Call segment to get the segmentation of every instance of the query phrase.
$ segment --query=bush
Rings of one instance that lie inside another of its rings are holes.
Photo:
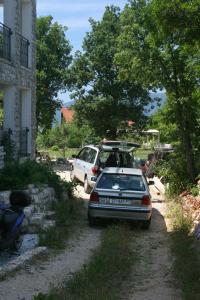
[[[193,196],[195,197],[199,195],[199,190],[198,186],[194,185],[191,187],[190,186],[190,191]]]
[[[56,145],[55,145],[51,147],[51,150],[54,151],[59,151],[59,147]]]
[[[159,177],[163,177],[165,183],[169,183],[168,189],[167,191],[170,196],[178,195],[179,194],[188,186],[189,182],[187,175],[186,167],[186,163],[183,157],[180,152],[175,152],[171,154],[164,160],[161,160],[156,163],[154,167],[154,171]]]
[[[40,186],[44,184],[47,184],[55,189],[56,194],[58,198],[62,198],[62,193],[66,188],[70,195],[72,192],[72,187],[73,187],[71,183],[63,182],[60,178],[49,166],[36,163],[35,161],[28,160],[23,163],[15,162],[7,163],[5,167],[0,172],[0,191],[5,190],[22,189],[26,188],[28,184],[33,184],[37,186]]]

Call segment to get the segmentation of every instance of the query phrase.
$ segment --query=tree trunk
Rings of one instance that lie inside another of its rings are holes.
[[[192,145],[190,129],[189,124],[189,122],[186,109],[184,109],[184,107],[178,100],[177,102],[177,106],[179,129],[182,142],[183,150],[185,156],[187,168],[187,174],[191,182],[194,182],[195,180],[195,170],[194,157]]]

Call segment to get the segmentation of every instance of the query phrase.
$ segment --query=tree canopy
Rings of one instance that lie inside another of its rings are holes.
[[[188,2],[182,0],[168,1],[154,0],[150,1],[140,0],[133,0],[125,8],[121,16],[121,33],[118,39],[118,52],[116,55],[116,61],[119,67],[121,79],[128,78],[135,82],[135,77],[140,78],[147,87],[152,89],[161,88],[165,89],[172,114],[171,119],[177,125],[178,135],[187,165],[187,173],[190,179],[194,180],[195,175],[194,152],[196,145],[196,139],[199,139],[199,119],[198,115],[199,93],[199,66],[194,68],[194,61],[199,61],[199,51],[196,45],[199,41],[199,37],[196,33],[196,28],[200,19],[199,0]],[[191,21],[192,26],[189,25]]]
[[[87,123],[92,127],[97,135],[115,137],[118,128],[121,128],[122,124],[129,120],[134,120],[137,127],[141,127],[145,121],[144,110],[144,106],[148,104],[151,100],[148,90],[144,88],[139,80],[131,81],[127,77],[122,82],[119,76],[119,69],[115,62],[115,58],[117,47],[117,40],[121,32],[120,17],[120,11],[118,7],[111,6],[106,8],[101,21],[96,21],[90,18],[91,32],[87,33],[83,43],[83,52],[77,52],[69,74],[71,90],[76,101],[75,107],[77,119],[82,123]]]
[[[36,31],[37,43],[36,41],[37,51],[36,57],[37,81],[37,104],[36,108],[37,120],[38,127],[44,131],[51,128],[52,122],[54,118],[56,109],[60,107],[60,103],[57,98],[58,92],[65,89],[64,81],[66,77],[67,70],[72,58],[70,54],[71,47],[68,41],[65,36],[65,32],[67,28],[60,25],[57,22],[53,23],[53,19],[50,15],[46,17],[41,17],[37,19]]]

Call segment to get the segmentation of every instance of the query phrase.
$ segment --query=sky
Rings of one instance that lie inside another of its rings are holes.
[[[82,42],[86,32],[90,31],[90,25],[88,21],[90,17],[94,18],[96,20],[100,20],[105,10],[105,6],[114,4],[122,9],[127,2],[126,0],[37,0],[37,13],[38,17],[41,16],[51,15],[58,23],[68,27],[66,35],[70,42],[73,47],[73,52],[77,50],[81,50]]]
[[[96,20],[100,20],[105,10],[105,7],[109,5],[114,5],[118,6],[122,9],[127,2],[126,0],[37,0],[37,16],[45,16],[50,15],[53,17],[53,21],[56,21],[60,24],[69,28],[66,32],[66,36],[73,48],[72,52],[74,53],[77,50],[82,50],[82,41],[85,36],[86,32],[90,31],[90,25],[88,20],[91,17]],[[68,92],[63,94],[59,93],[59,97],[64,103],[70,100]]]
[[[37,17],[50,15],[53,17],[53,21],[69,28],[66,32],[66,36],[73,48],[72,53],[73,53],[77,50],[82,50],[82,41],[85,36],[86,32],[90,31],[90,25],[88,20],[91,17],[96,20],[100,20],[105,10],[105,6],[114,5],[118,6],[122,9],[129,0],[37,0]],[[59,98],[64,103],[70,100],[68,93],[60,94],[59,92]],[[3,22],[3,10],[0,6],[0,22]]]
[[[122,9],[129,0],[37,0],[37,16],[45,16],[50,15],[53,17],[53,21],[57,22],[62,25],[68,27],[68,30],[66,32],[66,36],[73,48],[72,54],[77,50],[81,50],[82,41],[85,36],[86,32],[90,31],[90,25],[88,20],[91,17],[96,20],[100,20],[105,10],[105,6],[114,5],[118,6]],[[70,102],[69,93],[59,93],[59,97],[63,103]],[[2,9],[0,6],[0,22],[4,21],[3,20],[3,16]]]

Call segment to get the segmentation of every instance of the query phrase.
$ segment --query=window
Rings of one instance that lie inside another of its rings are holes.
[[[114,189],[127,190],[140,191],[144,191],[145,189],[145,187],[143,179],[141,176],[124,174],[112,174],[104,173],[106,174],[102,174],[102,176],[100,179],[100,180],[97,185],[97,188],[106,189]]]
[[[78,159],[85,161],[87,161],[88,153],[88,151],[91,149],[87,148],[85,148],[82,150],[81,151],[78,156]]]
[[[97,152],[97,151],[91,148],[89,149],[88,147],[89,152],[88,150],[87,162],[92,163],[93,164],[95,160]]]

